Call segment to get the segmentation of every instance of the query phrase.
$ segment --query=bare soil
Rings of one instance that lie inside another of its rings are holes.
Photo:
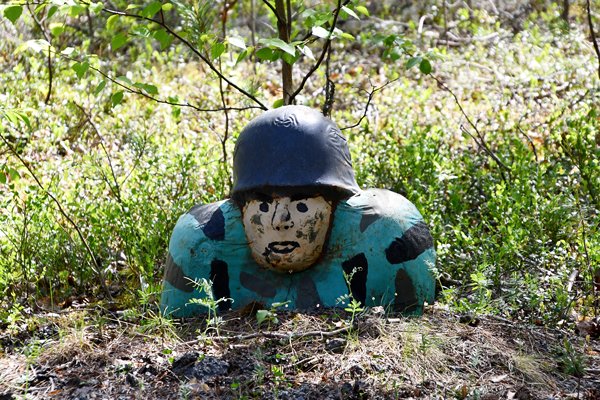
[[[466,317],[431,308],[420,318],[392,318],[380,310],[372,309],[356,317],[354,326],[349,325],[350,315],[342,311],[327,311],[316,314],[278,312],[277,319],[258,327],[254,310],[224,315],[218,330],[207,326],[205,319],[178,321],[172,324],[159,319],[137,323],[116,313],[91,320],[88,311],[74,311],[61,314],[49,314],[39,320],[47,321],[27,333],[16,334],[7,328],[0,335],[0,400],[21,398],[30,399],[350,399],[600,399],[600,341],[582,330],[580,335],[564,330],[515,323],[494,316]]]

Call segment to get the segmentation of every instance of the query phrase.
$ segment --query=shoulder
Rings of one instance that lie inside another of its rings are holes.
[[[176,261],[187,258],[190,254],[195,255],[199,253],[210,254],[226,249],[231,243],[243,241],[243,229],[239,210],[231,200],[224,200],[215,203],[194,205],[188,212],[181,215],[174,228],[169,243],[169,251]]]
[[[336,214],[336,223],[340,227],[338,235],[348,235],[348,232],[355,232],[355,241],[366,244],[372,249],[381,248],[389,264],[399,264],[417,258],[424,252],[434,247],[433,239],[428,226],[424,221],[422,216],[413,203],[401,195],[388,190],[380,189],[369,189],[359,193],[340,204],[340,210]]]
[[[421,215],[413,203],[400,194],[384,189],[367,189],[359,193],[340,204],[342,213],[353,214],[359,218],[359,227],[361,232],[367,231],[374,223],[387,225],[392,224],[400,224],[401,230],[407,230],[413,225],[423,220]]]
[[[240,221],[240,212],[234,204],[232,200],[229,199],[207,204],[197,204],[180,217],[174,229],[174,235],[181,233],[187,236],[191,234],[198,239],[205,239],[213,241],[221,241],[225,240],[227,226],[236,221]]]

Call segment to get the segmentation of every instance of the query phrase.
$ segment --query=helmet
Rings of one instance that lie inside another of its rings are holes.
[[[232,197],[264,188],[292,189],[298,187],[309,187],[339,194],[341,198],[351,196],[360,190],[356,182],[347,143],[336,124],[318,111],[305,106],[291,105],[268,111],[251,121],[241,132],[236,144],[233,157],[233,182]]]

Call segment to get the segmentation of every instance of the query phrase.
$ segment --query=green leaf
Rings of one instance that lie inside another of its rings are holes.
[[[112,32],[115,30],[116,24],[118,20],[119,16],[117,15],[112,15],[107,19],[106,24],[106,28],[108,32]]]
[[[243,50],[247,49],[244,41],[241,37],[228,37],[227,40],[227,42],[233,46],[237,47]]]
[[[73,18],[77,17],[84,12],[85,12],[86,8],[85,6],[80,5],[76,4],[69,7],[69,16],[73,17]]]
[[[386,46],[392,46],[394,43],[397,37],[397,36],[392,34],[386,37],[385,37],[383,41]]]
[[[115,51],[122,47],[126,44],[127,40],[127,36],[123,33],[117,33],[119,34],[115,35],[111,41],[111,48],[114,52]]]
[[[32,39],[34,40],[29,40],[19,45],[15,50],[15,55],[28,49],[34,50],[32,51],[36,52],[42,52],[47,50],[52,47],[46,40],[40,39]]]
[[[57,37],[61,35],[64,31],[65,29],[65,25],[62,23],[51,23],[49,26],[50,31],[52,35],[52,36]]]
[[[10,20],[12,22],[11,23],[15,24],[16,22],[22,14],[23,10],[23,8],[24,7],[15,5],[16,6],[10,6],[4,9],[4,17]]]
[[[309,47],[309,46],[304,45],[306,46],[298,46],[298,49],[307,57],[314,61],[315,59],[314,55],[312,51]]]
[[[295,46],[285,42],[282,40],[278,38],[270,38],[264,39],[259,40],[259,43],[263,44],[271,48],[277,48],[284,51],[292,56],[296,56],[296,51]]]
[[[78,62],[74,64],[73,63],[72,69],[75,71],[78,78],[81,79],[89,69],[89,64],[88,62],[84,62],[80,63]]]
[[[266,310],[258,310],[256,313],[256,317],[258,325],[260,326],[267,316],[268,315],[268,311]]]
[[[62,50],[60,54],[70,57],[74,56],[77,54],[77,50],[75,48],[71,47],[68,47],[63,50]]]
[[[142,10],[141,15],[148,18],[152,18],[157,12],[161,10],[162,6],[161,2],[159,1],[154,1],[147,6]]]
[[[284,103],[283,99],[279,99],[277,100],[273,103],[272,108],[278,108],[283,106],[284,104]]]
[[[95,14],[99,14],[103,9],[104,8],[104,4],[101,2],[95,2],[90,5],[90,11]]]
[[[161,50],[163,50],[167,48],[173,41],[173,38],[170,34],[169,35],[165,29],[159,29],[153,33],[153,37],[159,42],[161,46]]]
[[[20,178],[20,174],[19,173],[16,169],[9,167],[8,168],[8,173],[12,181],[14,181]]]
[[[149,94],[151,95],[155,95],[158,94],[158,89],[156,86],[149,84],[138,82],[137,82],[133,85],[136,87],[145,91]]]
[[[349,40],[354,40],[355,38],[354,36],[346,32],[340,31],[341,32],[336,32],[341,38]]]
[[[162,10],[166,12],[167,12],[173,9],[174,5],[170,3],[166,3],[162,5]]]
[[[119,91],[114,93],[113,93],[111,97],[111,102],[113,107],[120,104],[122,102],[124,94],[123,91]]]
[[[321,26],[332,19],[332,13],[328,11],[324,12],[318,12],[313,9],[306,9],[302,14],[302,18],[305,20],[304,25],[308,28],[312,28],[316,26]]]
[[[341,9],[349,15],[354,18],[358,20],[360,20],[360,19],[356,13],[351,9],[345,6],[342,6]]]
[[[429,60],[425,59],[424,59],[420,62],[419,67],[420,71],[424,74],[427,75],[431,73],[432,71],[432,66]]]
[[[151,36],[151,33],[149,29],[144,25],[135,25],[131,30],[131,34],[135,36],[144,37],[146,38]]]
[[[104,89],[106,85],[106,81],[104,80],[102,80],[96,87],[94,91],[94,96],[98,96],[99,93]]]
[[[267,47],[262,48],[255,52],[255,54],[260,60],[271,61],[275,61],[280,58],[280,52],[274,50]]]
[[[287,53],[283,53],[282,56],[283,59],[287,64],[292,65],[298,60],[299,56],[291,56],[291,55]]]
[[[419,64],[423,61],[422,57],[411,57],[406,63],[405,68],[408,70]]]
[[[0,184],[6,184],[7,180],[7,176],[5,172],[4,171],[0,171]]]
[[[312,34],[318,37],[323,38],[328,38],[329,36],[329,31],[324,28],[320,26],[316,26],[312,28]]]
[[[27,116],[23,113],[19,111],[5,110],[0,110],[4,115],[11,123],[16,125],[20,125],[20,122],[23,122],[30,129],[31,129],[31,125],[29,120]]]
[[[211,57],[213,60],[219,58],[225,50],[226,47],[224,43],[220,42],[215,42],[211,47]]]
[[[127,76],[123,75],[116,77],[117,82],[118,81],[120,81],[125,83],[129,85],[133,85],[133,83]]]
[[[50,8],[46,17],[46,19],[50,19],[58,10],[59,9],[58,6],[54,5],[51,7]]]
[[[236,66],[248,56],[248,54],[251,54],[254,48],[250,47],[241,52],[240,53],[237,58],[235,63],[235,67]]]
[[[368,16],[366,17],[370,16],[368,9],[364,6],[363,6],[360,5],[355,7],[356,11],[363,15]]]

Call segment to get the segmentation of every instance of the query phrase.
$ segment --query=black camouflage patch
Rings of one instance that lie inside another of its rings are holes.
[[[300,279],[297,286],[297,295],[296,304],[297,308],[306,310],[315,308],[318,304],[322,304],[315,284],[313,280],[307,275],[303,275]]]
[[[225,239],[225,224],[223,212],[220,208],[220,203],[210,203],[212,204],[201,205],[197,205],[188,211],[198,222],[204,234],[210,239],[220,241]]]
[[[350,277],[349,288],[353,298],[361,302],[364,306],[366,299],[366,295],[367,291],[366,286],[368,274],[368,262],[364,253],[361,253],[342,263],[342,268],[345,274]]]
[[[428,227],[425,223],[421,221],[414,225],[405,232],[402,237],[394,239],[394,240],[385,251],[386,259],[392,264],[398,264],[415,259],[422,253],[433,246],[433,240]]]
[[[240,274],[240,281],[241,285],[247,289],[256,293],[262,297],[269,298],[275,297],[276,293],[274,284],[260,277],[250,274],[246,272],[242,271]]]
[[[188,293],[192,292],[194,289],[194,285],[193,281],[189,278],[185,276],[180,266],[175,263],[170,253],[167,256],[167,261],[166,263],[164,280],[168,282],[173,286],[178,289]]]
[[[404,268],[397,271],[395,281],[395,287],[396,295],[394,303],[394,310],[401,312],[412,312],[416,310],[419,305],[416,297],[414,285]]]
[[[211,262],[210,279],[212,282],[212,289],[214,298],[218,300],[224,298],[227,300],[218,303],[218,307],[220,311],[228,310],[231,306],[228,269],[227,263],[221,260],[216,259]]]
[[[369,226],[379,219],[380,219],[380,215],[376,213],[366,213],[362,215],[359,227],[361,233],[365,231],[368,227]]]

